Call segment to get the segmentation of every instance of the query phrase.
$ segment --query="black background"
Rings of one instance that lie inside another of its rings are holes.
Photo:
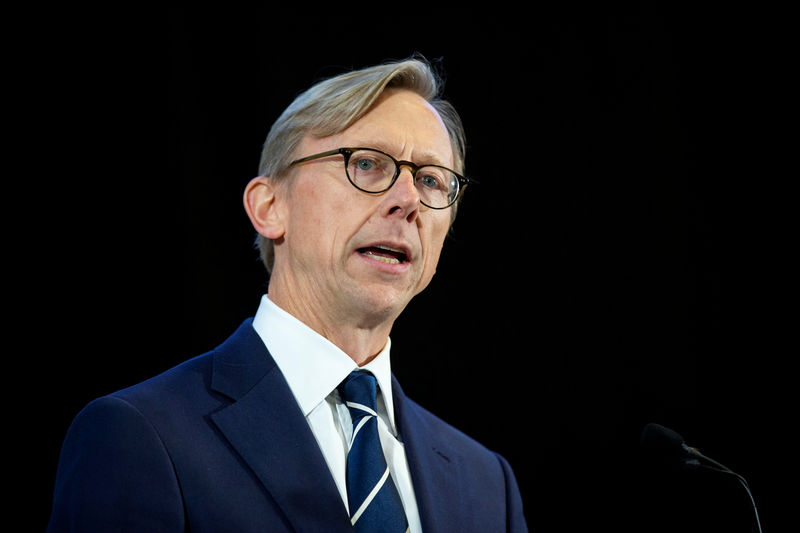
[[[787,226],[791,169],[778,164],[789,151],[786,79],[794,64],[783,62],[788,36],[781,28],[782,14],[724,4],[682,5],[641,1],[542,7],[416,11],[404,5],[379,13],[341,6],[296,9],[267,7],[47,12],[33,15],[11,51],[21,70],[22,94],[7,103],[22,119],[18,137],[28,145],[10,202],[25,212],[6,226],[23,244],[23,274],[8,287],[25,291],[10,333],[24,342],[22,385],[37,416],[25,433],[41,444],[32,477],[33,524],[46,523],[61,441],[73,416],[91,399],[139,381],[214,347],[255,310],[267,282],[240,199],[244,186],[256,174],[261,145],[273,120],[297,94],[321,78],[420,52],[446,73],[445,95],[460,111],[468,134],[467,173],[481,182],[468,190],[432,286],[412,302],[393,330],[393,367],[408,395],[510,460],[522,491],[529,524],[536,531],[623,530],[748,530],[749,504],[740,488],[724,477],[664,471],[642,457],[638,440],[644,423],[657,422],[677,430],[693,445],[748,478],[766,531],[780,528],[785,472],[779,447],[793,440],[782,400],[793,357],[787,256],[797,242]]]

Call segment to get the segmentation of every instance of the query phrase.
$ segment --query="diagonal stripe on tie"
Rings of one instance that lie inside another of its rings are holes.
[[[407,530],[407,523],[401,500],[385,460],[378,435],[376,407],[377,384],[374,376],[366,372],[357,371],[350,374],[340,386],[340,393],[351,415],[353,423],[353,434],[347,459],[347,480],[348,500],[351,516],[351,522],[357,532],[402,532]]]
[[[367,497],[365,499],[362,503],[358,510],[352,515],[351,522],[353,524],[355,524],[363,513],[368,507],[375,497],[379,492],[383,486],[389,476],[389,468],[387,467],[383,475]]]
[[[361,410],[373,416],[377,416],[377,414],[374,410],[367,406],[356,402],[348,401],[346,404],[348,408],[353,408]]]

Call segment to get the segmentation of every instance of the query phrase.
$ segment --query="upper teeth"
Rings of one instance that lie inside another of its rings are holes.
[[[400,249],[395,249],[390,247],[384,246],[376,246],[376,248],[387,250],[393,252],[400,253],[404,253],[404,251]]]

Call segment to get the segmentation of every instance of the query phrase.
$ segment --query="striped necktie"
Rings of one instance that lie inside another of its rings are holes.
[[[367,372],[355,371],[348,376],[339,387],[340,394],[351,415],[353,426],[353,432],[347,458],[347,489],[351,522],[357,532],[407,532],[407,522],[398,491],[390,475],[378,435],[376,404],[377,385],[375,377]]]

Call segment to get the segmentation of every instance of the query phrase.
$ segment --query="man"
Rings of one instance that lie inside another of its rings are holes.
[[[391,374],[389,357],[391,325],[413,297],[429,285],[460,195],[469,180],[463,177],[464,139],[457,113],[438,96],[437,81],[426,62],[411,60],[351,72],[320,83],[296,99],[274,124],[264,146],[260,175],[246,186],[243,204],[258,235],[262,256],[271,274],[268,289],[256,314],[219,347],[150,380],[93,402],[76,417],[65,440],[58,471],[50,531],[208,531],[213,532],[286,531],[527,531],[519,492],[508,462],[411,402]]]

